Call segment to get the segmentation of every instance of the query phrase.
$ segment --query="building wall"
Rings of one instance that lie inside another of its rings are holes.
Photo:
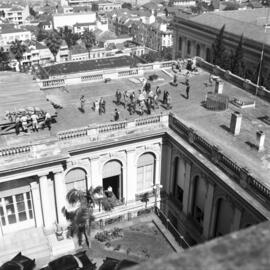
[[[72,14],[68,14],[54,15],[53,18],[53,23],[54,29],[63,28],[64,26],[68,26],[71,27],[77,23],[90,23],[88,24],[95,23],[96,21],[96,13],[92,12],[94,13],[86,13]]]
[[[31,38],[31,32],[29,31],[17,31],[19,32],[4,33],[0,34],[0,46],[7,47],[9,47],[9,43],[16,40],[23,40],[21,41],[30,40]]]

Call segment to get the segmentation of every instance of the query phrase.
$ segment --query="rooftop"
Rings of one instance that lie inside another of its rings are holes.
[[[192,16],[189,20],[193,22],[217,29],[219,30],[225,23],[225,32],[231,33],[239,36],[244,35],[244,37],[261,43],[265,42],[265,38],[264,29],[263,25],[266,23],[268,8],[260,8],[256,9],[244,10],[224,11],[214,12],[209,12],[196,16]],[[269,38],[265,43],[270,44]]]
[[[269,114],[269,103],[228,82],[224,82],[224,88],[223,93],[231,99],[236,98],[243,100],[256,101],[256,107],[241,109],[230,103],[227,110],[223,111],[210,111],[201,105],[207,93],[215,89],[212,87],[207,87],[203,84],[208,81],[209,73],[201,69],[198,75],[193,75],[190,79],[191,88],[190,93],[190,99],[185,99],[185,85],[181,84],[186,80],[184,74],[178,74],[179,85],[176,87],[169,85],[172,79],[168,74],[161,71],[149,71],[144,74],[147,79],[150,74],[156,73],[162,80],[152,83],[152,88],[155,89],[158,84],[162,90],[168,90],[172,97],[173,112],[188,126],[193,128],[203,137],[209,142],[218,146],[226,156],[237,162],[239,166],[249,168],[250,172],[261,181],[270,186],[269,178],[270,172],[270,125],[263,121],[263,117]],[[110,122],[113,117],[113,113],[115,106],[113,102],[116,89],[132,91],[136,91],[142,86],[129,79],[119,79],[104,84],[104,81],[70,86],[64,88],[49,89],[45,90],[45,95],[57,98],[61,102],[63,109],[58,109],[57,123],[53,125],[52,131],[50,136],[64,130],[86,126],[95,123]],[[0,142],[2,146],[13,144],[22,144],[29,140],[31,141],[49,135],[46,133],[41,132],[38,134],[33,134],[16,136],[10,135],[0,136]],[[229,131],[231,114],[236,111],[240,111],[243,116],[240,135],[234,137]],[[101,116],[91,110],[93,103],[97,98],[103,96],[106,101],[107,113]],[[265,150],[259,153],[255,147],[257,130],[262,130],[266,133]],[[9,80],[13,81],[11,88],[27,89],[22,85],[23,77],[19,80],[20,76],[28,76],[20,74],[12,73],[8,75]],[[4,100],[5,110],[10,110],[14,109],[13,105],[21,102],[21,96],[13,96],[13,100]],[[128,119],[138,118],[137,115],[130,116],[126,109],[119,107],[121,120]],[[81,113],[79,109],[80,105],[79,97],[84,94],[87,100],[85,114]],[[64,64],[51,67],[50,72],[56,72],[63,71],[63,65],[67,67],[66,72],[68,71],[71,63]],[[72,64],[74,71],[80,71],[85,62],[77,62]],[[109,58],[106,67],[116,67]],[[164,107],[160,107],[154,114],[165,111]],[[33,101],[32,97],[27,99],[29,103]]]
[[[70,62],[49,66],[44,68],[47,73],[51,76],[55,76],[59,75],[75,73],[82,72],[105,69],[108,69],[124,67],[130,67],[132,59],[132,58],[128,56],[120,56],[122,57],[101,59],[93,60],[89,60],[77,62]]]

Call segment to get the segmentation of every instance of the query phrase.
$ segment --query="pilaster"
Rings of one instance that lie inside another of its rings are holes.
[[[100,172],[100,167],[99,156],[92,156],[94,157],[90,157],[90,171],[91,185],[88,187],[92,186],[94,188],[98,186],[102,186],[102,172]]]
[[[234,209],[234,214],[232,223],[231,228],[231,232],[236,231],[240,229],[241,220],[242,216],[242,210],[236,207]]]
[[[214,184],[208,182],[208,186],[207,193],[204,210],[204,214],[203,231],[203,236],[206,238],[204,239],[208,239],[210,238],[210,234],[211,220],[213,209],[214,188]]]
[[[126,160],[127,164],[126,169],[127,167],[126,174],[127,172],[126,183],[126,202],[128,203],[134,201],[135,201],[135,195],[137,191],[137,167],[135,161],[135,153],[136,155],[135,149],[129,149],[127,150],[126,151],[127,158]]]
[[[187,161],[186,162],[185,178],[184,185],[183,203],[183,211],[187,216],[189,212],[189,207],[191,203],[189,202],[191,197],[191,163]]]
[[[32,196],[32,201],[34,210],[34,214],[35,218],[36,227],[42,227],[43,225],[42,209],[41,204],[41,199],[39,190],[39,186],[37,182],[32,182],[30,185]]]

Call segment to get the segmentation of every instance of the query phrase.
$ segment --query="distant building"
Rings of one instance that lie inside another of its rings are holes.
[[[73,7],[78,6],[85,6],[90,5],[90,7],[95,0],[61,0],[61,6],[69,6]]]
[[[65,26],[72,27],[76,24],[82,24],[89,23],[87,24],[95,23],[96,21],[96,13],[92,12],[87,12],[86,13],[82,13],[62,14],[54,14],[53,17],[53,25],[54,29],[57,29],[65,27]]]
[[[263,78],[270,78],[269,66],[265,64],[270,62],[270,40],[266,37],[270,35],[268,30],[265,34],[264,25],[266,24],[267,8],[258,8],[258,9],[210,12],[196,16],[192,16],[188,18],[184,18],[181,16],[176,16],[173,25],[175,32],[175,42],[174,47],[175,51],[175,55],[183,58],[190,57],[199,56],[210,62],[212,61],[212,45],[216,38],[216,37],[223,25],[225,25],[224,41],[225,47],[228,52],[235,51],[236,47],[238,46],[241,35],[243,35],[243,65],[244,63],[243,71],[246,77],[256,76],[256,71],[260,60],[262,45],[265,42]]]
[[[169,23],[161,20],[150,24],[146,24],[141,22],[137,22],[132,25],[132,34],[134,41],[138,42],[138,43],[154,50],[160,50],[165,47],[172,47],[173,43],[173,30],[169,28]]]
[[[194,0],[171,0],[170,3],[171,6],[186,7],[192,6],[196,6],[196,1]]]
[[[4,47],[4,48],[8,49],[11,43],[17,39],[17,40],[21,40],[23,41],[32,39],[31,38],[31,32],[22,27],[17,26],[19,25],[7,24],[0,24],[0,47]]]
[[[44,30],[47,31],[53,30],[53,25],[51,21],[49,20],[47,21],[43,21],[38,24],[38,26],[39,28]]]
[[[18,24],[23,24],[26,22],[27,16],[28,18],[30,14],[29,11],[29,7],[28,5],[24,6],[15,5],[4,4],[0,5],[0,18],[2,12],[2,17],[8,21],[9,23]]]
[[[114,10],[121,9],[121,3],[117,2],[107,1],[101,1],[97,2],[93,2],[92,6],[92,10],[94,11],[98,11],[107,12]]]

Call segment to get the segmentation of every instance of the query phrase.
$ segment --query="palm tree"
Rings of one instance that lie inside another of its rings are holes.
[[[21,60],[23,59],[23,55],[26,51],[26,46],[21,42],[23,41],[19,40],[15,39],[17,40],[11,42],[10,50],[19,64],[19,68],[21,72]]]
[[[67,193],[66,198],[71,207],[68,211],[65,207],[62,210],[62,211],[67,220],[71,222],[68,228],[68,235],[72,237],[77,234],[78,240],[78,244],[81,245],[82,243],[82,238],[84,235],[87,246],[89,247],[90,243],[89,242],[88,235],[90,235],[91,230],[91,224],[94,220],[93,209],[96,203],[101,204],[106,212],[112,209],[112,205],[108,201],[107,197],[104,195],[102,187],[98,187],[94,189],[92,187],[86,192],[76,189],[72,189]]]
[[[83,34],[82,37],[82,41],[83,41],[88,52],[89,60],[90,58],[90,52],[96,41],[96,38],[93,32],[88,30],[89,29],[86,29]]]
[[[51,32],[46,39],[46,45],[50,50],[54,57],[54,61],[56,62],[56,57],[60,49],[62,42],[62,40],[60,36],[57,32]]]

